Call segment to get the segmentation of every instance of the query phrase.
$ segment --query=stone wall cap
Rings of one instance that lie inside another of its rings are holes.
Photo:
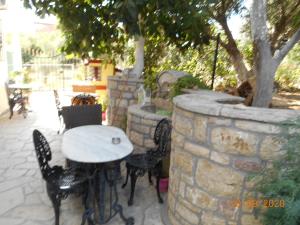
[[[192,94],[186,94],[175,97],[173,100],[174,105],[184,110],[196,113],[230,118],[249,120],[262,122],[273,123],[278,123],[286,120],[295,118],[300,116],[300,110],[281,109],[267,108],[249,107],[242,104],[243,98],[230,95],[224,93],[216,92],[206,90],[202,90]]]
[[[156,120],[158,121],[164,118],[166,118],[166,116],[160,115],[146,111],[142,109],[141,110],[141,106],[137,104],[133,105],[130,105],[128,108],[128,113],[131,114],[136,115],[143,118],[143,119],[147,119]]]
[[[121,76],[117,75],[119,76],[110,76],[109,75],[108,80],[119,81],[128,82],[132,82],[143,83],[144,81],[143,79],[129,78],[125,76]]]

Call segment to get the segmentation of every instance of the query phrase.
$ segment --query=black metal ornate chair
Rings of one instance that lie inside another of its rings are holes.
[[[58,90],[53,90],[54,95],[55,99],[56,109],[57,107],[57,112],[59,120],[60,126],[59,130],[57,131],[58,135],[60,133],[63,122],[62,113],[62,106],[60,100],[59,95],[57,91]]]
[[[7,83],[5,83],[5,87],[7,95],[9,108],[10,110],[10,114],[9,119],[11,119],[12,118],[15,106],[19,106],[18,112],[19,114],[22,113],[24,118],[28,117],[27,116],[28,111],[26,107],[26,104],[28,100],[28,98],[23,96],[21,91],[19,90],[10,90]]]
[[[55,214],[55,225],[59,225],[59,216],[60,206],[61,200],[67,198],[69,194],[74,193],[82,194],[86,191],[87,183],[87,178],[84,172],[72,169],[65,170],[60,166],[55,166],[51,167],[48,162],[51,161],[52,156],[50,147],[45,137],[37,130],[33,130],[33,138],[37,159],[39,164],[43,179],[46,181],[47,193],[53,205],[54,210]]]
[[[82,105],[66,106],[62,107],[62,116],[64,121],[65,127],[65,129],[69,129],[74,128],[79,126],[90,125],[101,125],[102,123],[102,114],[101,105],[99,104],[95,104],[93,105]],[[73,161],[67,159],[66,162],[66,167],[75,167],[80,168],[80,164],[77,163]]]
[[[153,140],[156,145],[156,147],[147,151],[145,154],[132,154],[126,158],[126,162],[127,174],[125,182],[122,186],[123,189],[127,184],[130,175],[131,181],[131,190],[130,197],[128,201],[129,206],[133,204],[134,193],[136,181],[139,176],[144,176],[147,171],[148,173],[150,185],[152,182],[151,177],[152,175],[156,176],[156,189],[159,202],[164,203],[160,195],[159,188],[159,182],[161,177],[162,171],[162,162],[163,158],[167,156],[170,152],[171,142],[171,129],[172,129],[170,120],[166,119],[162,119],[158,124],[155,131],[154,136],[154,140]]]
[[[90,125],[97,125],[97,124],[101,125],[102,123],[102,114],[101,105],[99,104],[95,104],[93,105],[82,105],[66,106],[62,107],[62,114],[64,121],[66,130],[67,129],[69,129],[74,128],[79,126]]]

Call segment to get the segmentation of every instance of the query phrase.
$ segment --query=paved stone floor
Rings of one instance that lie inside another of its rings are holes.
[[[41,176],[35,154],[32,139],[32,133],[33,129],[39,129],[45,136],[50,144],[53,155],[52,164],[64,165],[64,158],[60,150],[62,135],[57,135],[57,130],[59,126],[57,116],[54,99],[51,93],[43,92],[38,93],[33,93],[31,97],[31,105],[32,111],[25,120],[21,115],[15,115],[10,121],[7,116],[0,118],[0,225],[50,225],[54,224],[54,213],[49,199],[45,191],[45,184]],[[125,189],[121,189],[121,181],[118,187],[120,200],[124,208],[125,215],[135,217],[135,225],[162,225],[161,214],[161,207],[163,206],[158,203],[154,187],[150,187],[145,178],[139,179],[136,187],[135,202],[133,206],[128,207],[126,203],[129,195],[129,184]],[[79,225],[83,211],[80,198],[71,196],[62,202],[61,211],[61,225]],[[124,224],[117,215],[107,224],[111,225]]]

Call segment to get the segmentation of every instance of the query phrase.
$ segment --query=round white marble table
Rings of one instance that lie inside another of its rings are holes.
[[[63,138],[62,147],[62,151],[65,157],[71,160],[83,163],[102,163],[109,162],[122,159],[132,153],[133,147],[131,143],[128,138],[122,130],[116,127],[109,126],[95,125],[89,125],[87,126],[82,126],[71,129],[65,132]],[[112,144],[112,137],[119,137],[121,141],[119,144]]]
[[[133,225],[135,220],[131,217],[127,218],[124,216],[122,207],[118,202],[118,195],[116,183],[120,160],[129,155],[133,150],[133,146],[123,131],[117,127],[97,125],[89,125],[73,128],[65,132],[63,136],[62,151],[65,157],[73,161],[79,162],[86,168],[87,176],[90,177],[89,180],[88,194],[86,206],[82,219],[82,224],[84,225],[88,220],[93,224],[105,224],[118,213],[126,225]],[[120,144],[112,144],[112,137],[120,138]],[[111,196],[108,198],[105,196]]]

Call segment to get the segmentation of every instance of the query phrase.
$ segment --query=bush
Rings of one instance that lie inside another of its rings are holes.
[[[272,167],[268,167],[261,173],[254,176],[257,181],[255,190],[262,194],[262,199],[281,200],[284,202],[284,207],[267,207],[260,211],[262,215],[262,223],[265,225],[300,225],[300,131],[300,118],[295,120],[286,122],[283,126],[283,137],[286,141],[282,148],[284,155],[278,160],[274,162]]]
[[[196,77],[194,77],[190,75],[191,76],[187,76],[179,78],[175,84],[171,87],[171,91],[170,96],[172,98],[178,95],[182,94],[182,89],[186,88],[187,89],[209,89],[208,87],[203,81]]]

